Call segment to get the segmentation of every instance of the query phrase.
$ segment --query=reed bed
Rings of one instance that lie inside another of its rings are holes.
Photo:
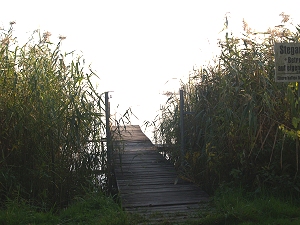
[[[104,176],[106,167],[105,145],[101,145],[101,140],[105,136],[104,95],[98,94],[91,80],[97,77],[90,67],[86,66],[81,56],[75,56],[74,52],[68,53],[62,53],[60,47],[64,37],[60,37],[58,44],[50,43],[50,32],[42,34],[36,30],[25,45],[19,46],[17,40],[13,35],[13,22],[10,28],[2,31],[0,38],[0,170],[0,201],[2,205],[8,199],[18,199],[46,210],[52,207],[65,207],[75,196],[79,196],[92,188],[105,190],[106,181]]]
[[[297,94],[298,85],[294,83],[274,83],[274,52],[273,47],[275,42],[300,42],[300,26],[293,26],[295,32],[287,28],[286,15],[282,14],[284,24],[262,33],[255,33],[244,21],[244,31],[242,37],[236,37],[224,30],[225,38],[219,41],[220,54],[212,63],[194,72],[186,83],[182,83],[181,87],[184,91],[185,111],[194,112],[184,116],[185,152],[183,158],[180,153],[179,100],[176,95],[172,95],[164,106],[156,127],[155,135],[157,142],[166,145],[165,152],[181,170],[182,176],[197,183],[210,193],[221,184],[225,182],[241,185],[250,190],[259,191],[264,187],[268,187],[279,193],[283,191],[299,194],[300,190],[299,161],[299,102]]]

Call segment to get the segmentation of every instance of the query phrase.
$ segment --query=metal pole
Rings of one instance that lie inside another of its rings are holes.
[[[105,92],[105,105],[106,123],[106,131],[107,149],[107,171],[108,187],[108,191],[111,192],[112,188],[112,175],[111,177],[112,169],[112,162],[111,158],[112,154],[112,144],[110,128],[110,105],[109,101],[108,92]]]
[[[183,161],[184,153],[184,147],[185,149],[184,143],[185,145],[184,138],[184,103],[183,90],[180,90],[180,126],[181,142],[181,153],[182,159]]]

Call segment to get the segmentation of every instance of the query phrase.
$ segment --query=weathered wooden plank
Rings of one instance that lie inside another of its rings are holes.
[[[142,186],[144,187],[137,186],[133,188],[134,187],[122,187],[122,194],[133,193],[148,193],[146,194],[155,193],[161,193],[162,195],[165,193],[167,193],[173,191],[177,192],[182,193],[189,191],[199,191],[199,188],[193,187],[186,185],[180,186],[175,189],[174,189],[173,185],[164,185],[163,187],[159,186],[151,185],[153,186]]]
[[[148,173],[154,173],[154,171],[159,172],[159,171],[172,174],[170,173],[178,174],[174,171],[172,171],[172,167],[168,167],[166,166],[164,167],[160,165],[154,167],[151,165],[146,165],[148,164],[142,165],[126,165],[126,164],[119,168],[117,168],[115,169],[116,173],[120,173],[119,176],[122,176],[123,174],[130,173],[137,173],[142,175]],[[162,170],[166,169],[165,170],[165,171]]]
[[[167,194],[171,192],[178,192],[184,194],[185,191],[195,191],[195,189],[191,189],[184,187],[180,187],[176,189],[173,188],[168,185],[162,186],[149,185],[147,188],[140,188],[139,186],[131,187],[124,187],[121,189],[122,193],[122,194],[141,193],[145,193],[149,194],[154,193],[160,193],[161,195],[165,195],[165,193]]]
[[[196,197],[185,196],[184,194],[178,195],[173,195],[167,196],[170,198],[162,198],[161,195],[152,195],[151,193],[151,199],[149,199],[149,195],[147,198],[144,194],[140,194],[136,197],[132,196],[127,198],[125,197],[122,198],[122,206],[126,208],[135,208],[139,207],[156,206],[162,206],[179,205],[183,205],[196,204],[202,201],[208,200],[206,199],[208,198],[202,196]]]
[[[144,215],[151,212],[174,213],[182,212],[189,213],[194,212],[199,209],[199,203],[209,201],[208,195],[195,185],[179,178],[172,164],[159,153],[151,142],[142,132],[139,126],[127,126],[125,130],[121,130],[124,139],[114,143],[114,147],[119,146],[119,150],[115,152],[114,158],[115,168],[115,174],[122,204],[125,210],[132,212],[138,212]],[[180,215],[185,218],[187,214]]]
[[[184,211],[193,210],[194,208],[195,212],[200,207],[199,203],[194,203],[196,204],[180,205],[169,205],[168,207],[164,206],[149,206],[134,208],[128,208],[128,211],[135,212],[144,212],[149,211],[153,212],[154,211],[167,213],[165,212],[173,212]]]
[[[199,198],[203,200],[203,194],[200,192],[195,190],[184,193],[183,191],[179,190],[174,190],[174,189],[168,192],[164,192],[164,198],[162,198],[162,196],[161,192],[147,192],[141,193],[143,192],[137,193],[123,193],[123,197],[132,201],[136,199],[139,199],[136,201],[142,201],[140,200],[146,199],[150,202],[155,201],[156,198],[159,202],[165,201],[168,202],[174,201],[172,200],[179,201],[183,201],[187,203],[196,201],[197,202]],[[151,194],[151,199],[147,198],[150,197],[144,194]]]

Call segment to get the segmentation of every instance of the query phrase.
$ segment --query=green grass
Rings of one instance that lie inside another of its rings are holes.
[[[216,193],[212,201],[207,207],[202,210],[192,219],[187,219],[183,224],[195,224],[209,225],[213,224],[226,225],[252,225],[256,224],[267,225],[296,225],[300,224],[300,202],[292,198],[280,197],[275,197],[266,192],[257,196],[252,193],[247,193],[241,189],[224,189]],[[68,224],[66,225],[77,224],[101,225],[108,224],[138,224],[142,223],[147,224],[146,219],[137,215],[127,214],[111,197],[107,197],[102,194],[96,193],[87,195],[83,198],[79,198],[67,208],[57,212],[41,212],[36,208],[31,207],[23,202],[9,201],[6,208],[0,211],[0,225],[29,224],[43,224],[47,225]],[[171,222],[167,220],[157,223],[160,224],[182,224]],[[150,218],[155,220],[155,214]],[[162,217],[158,213],[157,217]]]
[[[260,196],[256,196],[253,194],[246,193],[240,189],[233,189],[225,191],[220,191],[215,195],[213,203],[216,209],[206,214],[202,214],[202,218],[196,221],[187,224],[202,224],[204,225],[213,224],[248,225],[260,224],[263,225],[286,225],[300,224],[300,203],[283,197],[275,197],[267,193],[261,194]]]
[[[53,225],[62,224],[68,225],[75,224],[79,225],[82,224],[96,225],[117,224],[129,224],[128,219],[126,213],[122,211],[121,207],[116,203],[115,203],[111,197],[107,197],[102,194],[91,194],[83,198],[79,198],[72,204],[67,208],[55,213],[53,212],[39,212],[36,208],[28,206],[27,204],[13,201],[8,202],[6,209],[0,210],[0,225],[35,224]]]
[[[127,219],[126,215],[122,210],[120,206],[114,202],[112,198],[106,197],[102,195],[91,195],[84,199],[79,200],[78,202],[72,205],[60,214],[60,219],[66,223],[64,224],[127,224]]]

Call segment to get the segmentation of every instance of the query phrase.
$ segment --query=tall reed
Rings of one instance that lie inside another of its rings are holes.
[[[182,84],[185,101],[185,111],[193,111],[194,115],[186,115],[184,119],[185,127],[185,151],[183,176],[198,183],[210,191],[223,182],[229,182],[242,183],[247,187],[254,190],[258,190],[264,186],[268,186],[279,191],[283,188],[298,192],[300,188],[298,150],[299,140],[298,130],[299,118],[297,93],[298,85],[274,82],[274,52],[273,47],[275,42],[299,42],[299,26],[294,33],[284,26],[276,27],[260,34],[253,32],[244,21],[244,32],[242,38],[226,33],[225,38],[219,42],[221,52],[218,58],[214,59],[213,63],[194,72],[187,83]],[[179,104],[177,98],[166,103],[167,112],[162,110],[161,120],[155,135],[165,144],[173,142],[173,148],[169,149],[168,153],[174,161],[178,161],[180,143],[178,118],[179,114],[178,110]]]
[[[7,199],[24,199],[30,203],[46,208],[55,206],[63,207],[76,196],[82,194],[88,189],[98,184],[105,189],[105,181],[100,179],[97,174],[103,174],[106,167],[105,151],[101,145],[101,139],[105,136],[104,111],[103,95],[97,93],[92,83],[92,78],[97,77],[90,67],[86,68],[83,57],[76,57],[71,53],[62,53],[60,49],[63,37],[56,45],[50,42],[50,33],[46,32],[42,36],[38,31],[34,32],[30,40],[24,46],[19,46],[17,40],[13,35],[13,22],[9,30],[2,32],[0,40],[0,171],[0,198],[2,203]]]

